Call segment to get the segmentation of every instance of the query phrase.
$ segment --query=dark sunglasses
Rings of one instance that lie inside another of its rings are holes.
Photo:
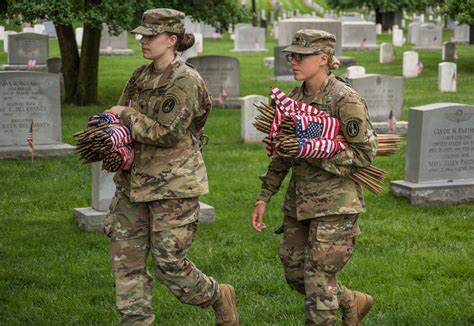
[[[294,53],[290,53],[286,55],[286,58],[289,63],[291,63],[292,59],[295,59],[296,62],[301,62],[304,57],[315,55],[319,55],[320,53],[319,51],[318,53],[306,54]]]

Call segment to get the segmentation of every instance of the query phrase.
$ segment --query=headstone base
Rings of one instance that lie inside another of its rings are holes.
[[[220,103],[218,98],[213,98],[213,107],[226,108],[240,108],[241,102],[241,97],[227,97],[224,102],[224,104],[222,104]]]
[[[49,70],[48,69],[47,65],[35,65],[35,67],[36,68],[32,69],[27,65],[12,65],[4,64],[6,65],[2,65],[2,69],[6,71],[33,71],[46,72]]]
[[[343,45],[342,48],[343,51],[372,51],[380,49],[378,45],[366,45],[362,46],[358,45]]]
[[[101,55],[120,56],[132,56],[135,54],[134,50],[130,49],[116,49],[111,51],[111,52],[105,49],[100,49],[99,54]]]
[[[350,66],[356,65],[356,60],[354,57],[344,56],[336,56],[337,58],[340,62],[340,67],[338,68],[346,68]]]
[[[421,46],[421,47],[416,46],[412,48],[414,49],[412,50],[442,50],[442,46],[430,47]]]
[[[237,53],[241,53],[250,52],[255,53],[268,52],[268,49],[264,48],[260,48],[262,49],[233,49],[229,52]]]
[[[294,76],[292,75],[284,75],[280,76],[272,77],[269,79],[277,81],[290,82],[295,81]]]
[[[98,211],[91,207],[85,208],[74,208],[74,218],[77,223],[82,230],[89,232],[102,232],[104,224],[108,211]],[[199,224],[213,224],[215,221],[215,209],[211,206],[204,203],[200,202],[200,211],[198,219]]]
[[[389,130],[389,129],[386,122],[371,122],[374,127],[376,132],[381,134],[385,134],[392,133],[403,136],[407,134],[408,128],[408,122],[406,121],[397,121],[396,126],[394,131]]]
[[[73,155],[75,152],[75,147],[71,145],[67,144],[48,144],[46,145],[34,145],[34,151],[35,157],[41,157],[60,156]],[[31,155],[29,151],[27,145],[23,146],[0,146],[0,159],[30,159]]]
[[[474,201],[474,181],[439,182],[418,184],[403,180],[393,181],[390,184],[390,191],[396,196],[401,196],[406,197],[410,200],[411,204],[425,206],[437,206],[441,205],[465,203]]]

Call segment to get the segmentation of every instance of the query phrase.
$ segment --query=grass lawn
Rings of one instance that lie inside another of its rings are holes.
[[[58,157],[24,161],[0,161],[0,325],[115,325],[116,320],[109,240],[103,234],[81,232],[72,219],[73,208],[90,206],[91,178],[91,165],[81,165],[77,157]],[[367,212],[360,217],[362,232],[353,257],[340,275],[340,279],[349,287],[367,292],[374,296],[376,303],[364,325],[470,325],[474,324],[473,277],[473,233],[474,203],[431,208],[411,206],[406,199],[397,198],[386,191],[378,197],[366,192]],[[206,129],[211,141],[204,151],[212,191],[201,200],[215,207],[217,216],[216,224],[200,226],[197,238],[191,249],[190,257],[200,269],[222,282],[229,282],[236,287],[242,325],[302,325],[304,321],[303,298],[286,285],[278,255],[280,237],[271,232],[280,225],[282,217],[280,211],[284,190],[271,201],[266,221],[269,230],[259,235],[250,228],[249,217],[260,183],[257,176],[264,172],[269,161],[261,144],[245,145],[240,138],[240,111],[233,109],[216,109],[211,114]],[[441,51],[419,51],[424,68],[422,77],[405,81],[403,118],[407,120],[409,107],[438,102],[454,102],[474,104],[474,48],[459,44],[458,79],[458,92],[453,94],[437,92],[437,66],[441,59]],[[89,114],[100,112],[114,104],[133,69],[143,62],[136,41],[130,36],[130,44],[138,53],[132,57],[100,57],[100,104],[86,107],[62,106],[62,129],[64,142],[73,143],[72,134],[84,128]],[[227,38],[219,41],[205,40],[205,54],[221,54],[238,57],[241,64],[241,95],[266,94],[270,84],[288,91],[297,83],[274,82],[269,79],[274,71],[263,67],[263,58],[273,54],[231,54],[232,42]],[[153,299],[157,320],[160,325],[213,325],[212,311],[181,304],[162,286],[156,283]],[[411,45],[396,49],[397,57],[393,65],[378,64],[378,52],[347,52],[370,73],[402,75],[402,52],[411,49]],[[404,179],[405,147],[394,157],[377,158],[375,164],[387,171],[386,190],[390,181]],[[57,41],[51,41],[50,57],[59,55]],[[266,47],[272,50],[276,40],[268,38]],[[390,41],[390,35],[381,35],[377,42]],[[0,63],[6,63],[6,55],[0,54]],[[444,39],[451,35],[445,32]]]

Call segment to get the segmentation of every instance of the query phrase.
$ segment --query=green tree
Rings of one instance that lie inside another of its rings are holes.
[[[467,24],[474,25],[474,0],[447,0],[443,7],[443,12],[449,16],[457,20],[461,23]]]
[[[146,9],[164,7],[174,8],[187,13],[191,13],[194,18],[209,23],[221,31],[225,30],[231,23],[244,19],[244,14],[234,0],[162,0],[142,0],[138,1],[124,0],[10,0],[8,10],[9,16],[21,15],[23,20],[33,22],[39,18],[53,21],[56,28],[63,66],[65,93],[64,101],[78,105],[87,105],[97,102],[99,50],[102,23],[106,23],[111,33],[117,35],[124,30],[130,30],[138,24],[142,14]],[[84,30],[80,54],[77,46],[73,23],[82,23]]]

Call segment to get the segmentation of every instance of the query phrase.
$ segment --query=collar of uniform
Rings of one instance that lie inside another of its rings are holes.
[[[185,64],[185,60],[180,56],[176,55],[172,62],[170,64],[165,70],[162,75],[158,84],[157,87],[158,88],[162,87],[168,84],[169,80],[171,79],[173,75],[176,71],[181,65]]]

